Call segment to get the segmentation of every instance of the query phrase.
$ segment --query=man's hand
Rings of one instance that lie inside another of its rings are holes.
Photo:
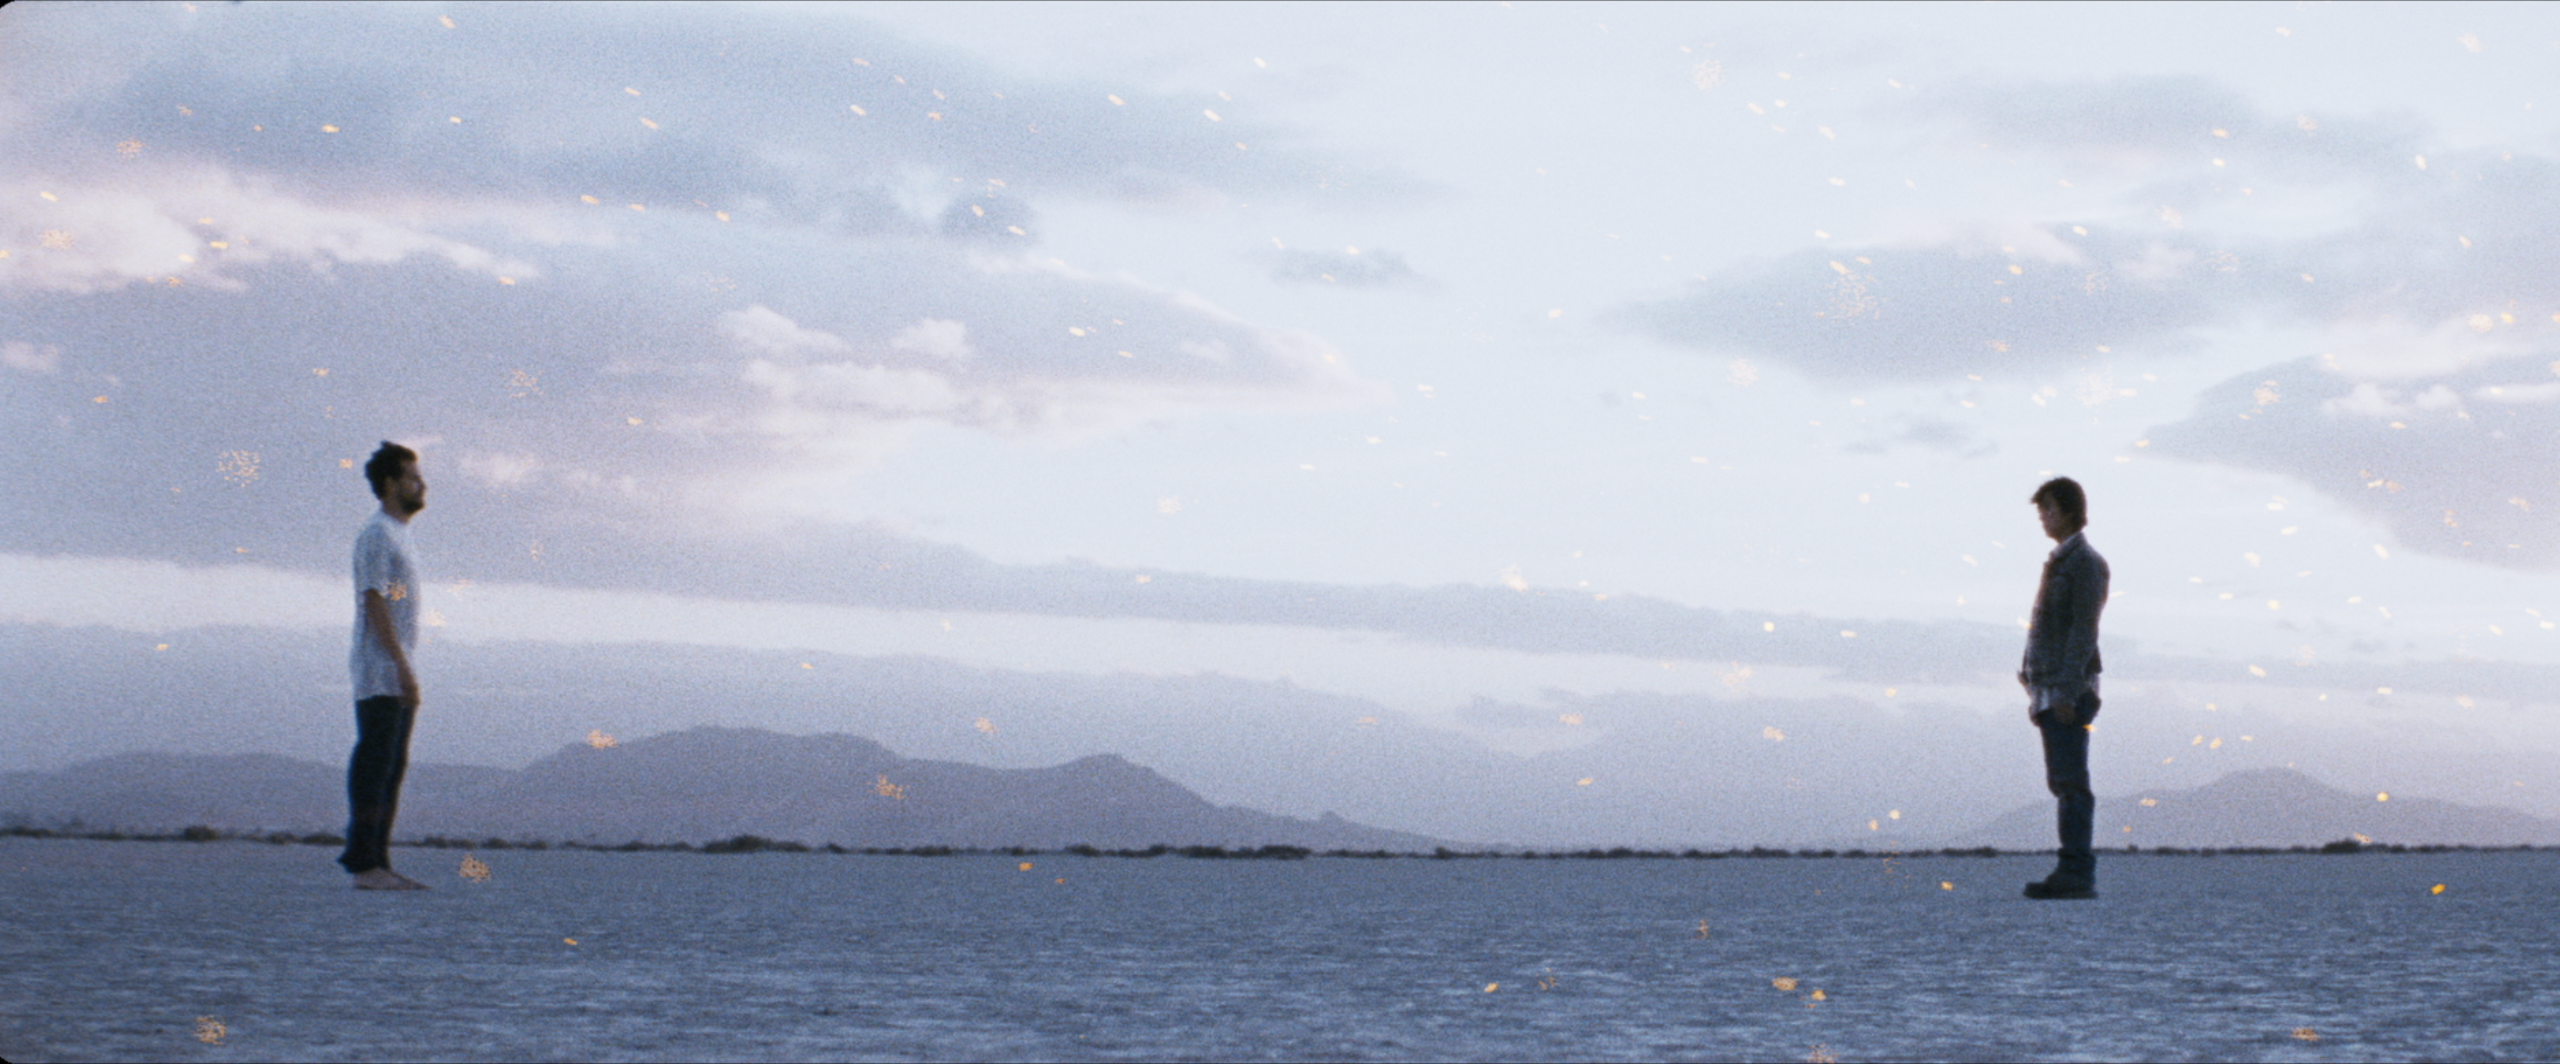
[[[414,674],[405,661],[401,661],[398,672],[398,679],[401,692],[400,696],[404,708],[413,711],[418,707],[421,701],[420,687]]]

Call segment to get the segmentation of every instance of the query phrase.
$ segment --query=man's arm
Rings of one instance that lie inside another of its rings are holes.
[[[405,652],[399,642],[387,600],[380,591],[368,588],[363,592],[363,603],[369,631],[395,664],[403,702],[406,707],[413,709],[421,702],[420,689]]]
[[[2100,616],[2108,597],[2109,574],[2104,564],[2095,554],[2084,549],[2070,573],[2062,604],[2067,611],[2067,622],[2061,626],[2058,653],[2054,655],[2053,670],[2045,681],[2066,690],[2075,701],[2078,693],[2086,687],[2090,666],[2096,655]]]

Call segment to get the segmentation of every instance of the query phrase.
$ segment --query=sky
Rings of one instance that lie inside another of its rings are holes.
[[[862,683],[789,711],[746,699],[656,697],[638,663],[995,678],[1055,719],[1043,745],[945,698],[899,751],[1004,764],[1123,752],[1216,799],[1302,812],[1322,802],[1182,686],[1228,684],[1285,726],[1483,752],[1581,797],[1629,780],[1616,813],[1391,822],[1444,780],[1390,755],[1364,770],[1372,823],[1477,837],[1579,839],[1716,835],[1719,820],[1679,817],[1677,776],[1741,779],[1783,755],[1788,802],[1905,775],[1948,831],[2042,794],[2013,671],[2044,550],[2028,494],[2049,475],[2078,478],[2112,579],[2101,795],[2287,765],[2332,783],[2560,813],[2560,533],[2560,150],[2549,123],[2560,14],[2526,5],[527,5],[19,4],[0,20],[0,664],[23,675],[80,677],[0,695],[0,770],[48,770],[122,750],[262,751],[333,760],[349,737],[330,653],[286,652],[224,705],[193,696],[224,662],[161,682],[154,656],[345,639],[347,551],[371,504],[358,469],[378,439],[416,446],[432,491],[415,538],[431,583],[421,759],[519,766],[586,734],[745,724],[804,733],[903,726]],[[1163,695],[1153,730],[1077,729],[1074,706],[1099,683]],[[1925,766],[1882,765],[1872,741],[1825,751],[1784,717],[1833,735],[1970,737]],[[1761,828],[1812,836],[1893,821],[1850,809]]]

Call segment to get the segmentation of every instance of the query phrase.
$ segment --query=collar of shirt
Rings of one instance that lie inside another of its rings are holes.
[[[2049,560],[2059,559],[2083,543],[2082,532],[2076,530],[2071,536],[2058,543],[2051,551],[2048,556]]]

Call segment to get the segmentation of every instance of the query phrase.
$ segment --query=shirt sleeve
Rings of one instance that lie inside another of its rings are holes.
[[[356,590],[359,595],[366,591],[378,592],[389,598],[397,579],[393,558],[393,551],[387,535],[379,526],[369,525],[358,537],[353,560],[353,574]]]

